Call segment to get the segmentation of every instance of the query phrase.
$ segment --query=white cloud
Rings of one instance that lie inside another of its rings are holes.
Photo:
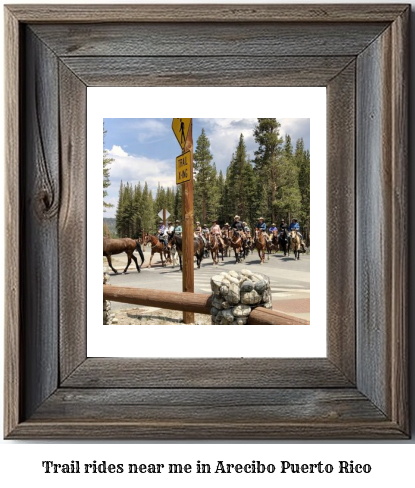
[[[118,193],[121,179],[124,183],[128,182],[133,185],[137,185],[140,181],[143,186],[146,181],[149,188],[152,192],[154,197],[159,182],[165,188],[173,186],[176,184],[175,166],[173,161],[149,158],[144,156],[133,156],[128,154],[119,146],[113,146],[112,150],[108,150],[109,155],[114,159],[110,167],[110,176],[111,186],[107,189],[108,195],[106,201],[117,204],[118,200]],[[115,216],[115,208],[108,209],[105,216],[110,217]]]
[[[252,160],[254,157],[254,153],[257,149],[257,145],[254,140],[253,131],[257,122],[257,118],[247,118],[243,119],[221,118],[214,119],[210,118],[200,119],[201,124],[205,129],[211,145],[211,149],[218,171],[221,170],[225,173],[226,169],[230,162],[232,155],[236,150],[241,133],[243,135],[248,155]],[[303,137],[306,144],[309,143],[309,119],[289,118],[284,119],[277,119],[281,124],[280,134],[283,138],[287,133],[291,135],[292,141],[294,145],[297,138]]]
[[[111,157],[117,156],[121,157],[125,157],[129,155],[120,147],[122,146],[114,145],[113,146],[109,151],[108,149],[108,155]]]

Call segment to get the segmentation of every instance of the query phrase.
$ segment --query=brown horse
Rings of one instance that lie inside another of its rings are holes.
[[[267,240],[264,235],[262,231],[263,230],[257,229],[255,231],[255,248],[257,249],[259,258],[260,258],[260,262],[261,266],[264,263],[265,259],[265,251],[267,248]],[[268,261],[269,259],[269,251],[268,253]]]
[[[136,249],[141,257],[141,266],[144,261],[144,256],[139,242],[140,241],[128,238],[113,239],[104,237],[103,240],[103,254],[107,259],[109,265],[115,274],[119,272],[112,266],[112,261],[111,256],[114,254],[119,254],[123,252],[127,253],[128,258],[128,262],[126,267],[122,273],[126,273],[129,266],[132,260],[134,260],[138,272],[140,272],[140,268],[138,264],[137,258],[133,254]]]
[[[230,246],[230,242],[231,240],[229,236],[230,230],[228,229],[222,229],[222,233],[223,249],[223,256],[228,257],[228,251]]]
[[[144,238],[144,245],[151,244],[151,254],[150,261],[148,267],[149,268],[151,268],[151,264],[153,257],[155,253],[159,253],[162,262],[162,266],[166,266],[168,260],[170,255],[168,249],[165,249],[163,243],[159,240],[157,236],[151,234],[147,234]],[[166,263],[166,265],[163,259],[163,253],[165,253]]]
[[[235,264],[241,262],[241,255],[243,255],[243,259],[245,259],[245,251],[243,246],[243,242],[242,238],[240,234],[237,230],[233,230],[231,231],[230,232],[230,245],[234,251],[236,260]]]
[[[277,253],[280,249],[278,234],[278,230],[274,230],[270,236],[270,238],[267,244],[267,249],[268,247],[269,252],[275,251]]]
[[[196,256],[197,262],[197,267],[200,268],[202,259],[204,254],[205,246],[204,242],[201,236],[199,236],[194,238],[193,256]],[[182,237],[177,235],[173,233],[168,242],[168,249],[170,250],[175,245],[179,258],[180,269],[182,272]]]
[[[222,238],[221,237],[210,234],[209,237],[209,247],[211,254],[213,262],[213,264],[218,264],[219,254],[220,253],[221,253],[222,261],[224,260],[224,249],[225,245]]]
[[[294,254],[294,258],[295,260],[299,260],[300,259],[301,245],[301,240],[299,235],[298,235],[296,230],[291,230],[290,234],[291,248],[293,250]]]

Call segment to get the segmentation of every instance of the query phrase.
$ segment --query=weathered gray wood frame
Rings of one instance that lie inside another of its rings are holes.
[[[9,439],[47,438],[188,439],[337,439],[341,438],[402,439],[409,437],[407,330],[407,242],[393,238],[407,224],[407,113],[408,5],[182,5],[6,6],[6,173],[7,278],[5,398],[5,437]],[[86,280],[85,271],[86,139],[86,86],[137,86],[194,85],[255,86],[302,85],[327,87],[328,157],[328,219],[342,234],[341,247],[336,233],[328,234],[327,359],[111,359],[86,357]]]

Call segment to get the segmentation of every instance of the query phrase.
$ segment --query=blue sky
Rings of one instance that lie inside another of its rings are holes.
[[[146,181],[154,194],[159,182],[165,188],[175,186],[175,158],[181,153],[181,149],[171,128],[172,119],[162,118],[155,119],[143,118],[139,119],[129,118],[104,119],[106,133],[104,143],[104,147],[115,161],[111,164],[110,175],[111,186],[107,189],[108,193],[106,201],[115,205],[104,213],[104,217],[114,217],[118,196],[120,181],[135,184]],[[252,159],[257,146],[253,137],[253,130],[257,119],[232,119],[228,118],[208,119],[201,119],[193,118],[193,136],[195,149],[197,140],[203,127],[211,145],[211,152],[218,171],[225,172],[238,143],[240,134],[243,134],[248,153]],[[294,147],[296,139],[303,137],[306,150],[310,148],[310,119],[277,119],[281,124],[280,132],[283,137],[287,133],[291,136]]]

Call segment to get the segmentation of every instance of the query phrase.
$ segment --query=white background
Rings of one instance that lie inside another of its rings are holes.
[[[95,242],[95,235],[100,235],[102,222],[102,187],[96,183],[101,180],[102,138],[102,118],[139,117],[159,117],[168,118],[181,113],[184,94],[194,117],[205,118],[257,118],[259,106],[265,115],[273,115],[279,119],[290,118],[310,118],[311,160],[311,223],[325,213],[326,203],[325,177],[326,173],[326,89],[321,87],[296,88],[214,87],[200,88],[194,87],[142,88],[87,88],[87,147],[88,157],[87,190],[87,243]],[[313,253],[311,261],[311,296],[310,325],[278,326],[232,326],[222,327],[181,325],[121,326],[105,326],[96,318],[102,307],[102,256],[96,253],[92,245],[87,248],[88,343],[87,356],[97,357],[326,357],[326,329],[325,324],[326,298],[326,256],[324,243],[317,253]]]
[[[288,486],[296,486],[341,487],[379,485],[414,484],[413,461],[415,457],[414,441],[402,442],[351,442],[316,443],[300,442],[227,443],[192,443],[188,442],[154,443],[92,443],[0,441],[0,482],[21,486],[58,486],[72,488],[76,482],[80,486],[89,486],[90,482],[103,487],[112,487],[122,483],[124,487],[135,486],[205,486],[259,486],[263,487]],[[277,464],[282,460],[298,463],[332,463],[336,468],[338,460],[352,460],[356,463],[371,463],[372,473],[356,475],[322,474],[275,475],[217,474],[204,475],[198,474],[125,475],[107,474],[58,475],[44,474],[41,465],[42,460],[53,460],[59,463],[69,462],[74,459],[86,463],[105,460],[110,463],[172,463],[177,462],[194,464],[198,461],[214,464],[220,459],[228,463],[248,463],[254,460]],[[412,39],[412,87],[413,91],[415,77],[414,68],[415,48]],[[412,215],[410,237],[414,243],[414,218]],[[411,352],[415,352],[415,341],[412,333],[410,346]],[[414,103],[412,98],[411,105],[411,120],[413,128],[414,114]],[[3,232],[0,232],[0,249],[4,249]],[[0,218],[4,215],[3,207],[4,203],[0,198]],[[415,186],[414,175],[411,171],[411,189]],[[4,289],[0,293],[0,303],[3,307]],[[412,392],[412,418],[414,418],[414,396]],[[411,286],[413,282],[414,271],[411,263]],[[415,294],[411,291],[410,303],[414,302]],[[0,131],[1,143],[4,144],[4,133]],[[0,361],[1,374],[3,378],[3,365]],[[410,324],[414,323],[411,309]],[[413,372],[415,366],[413,358],[411,364]],[[414,380],[412,375],[411,385],[414,390]],[[337,3],[332,0],[320,3]],[[382,3],[366,0],[365,3]],[[412,27],[414,27],[414,17],[412,13]],[[4,344],[0,343],[0,355]],[[108,3],[102,0],[93,3]],[[231,3],[246,3],[241,0]],[[415,9],[415,2],[412,0],[412,8]],[[10,0],[6,3],[19,3]],[[303,0],[297,3],[310,3]],[[167,0],[163,3],[174,3]],[[1,31],[0,39],[4,38]],[[412,196],[411,207],[414,203]]]

